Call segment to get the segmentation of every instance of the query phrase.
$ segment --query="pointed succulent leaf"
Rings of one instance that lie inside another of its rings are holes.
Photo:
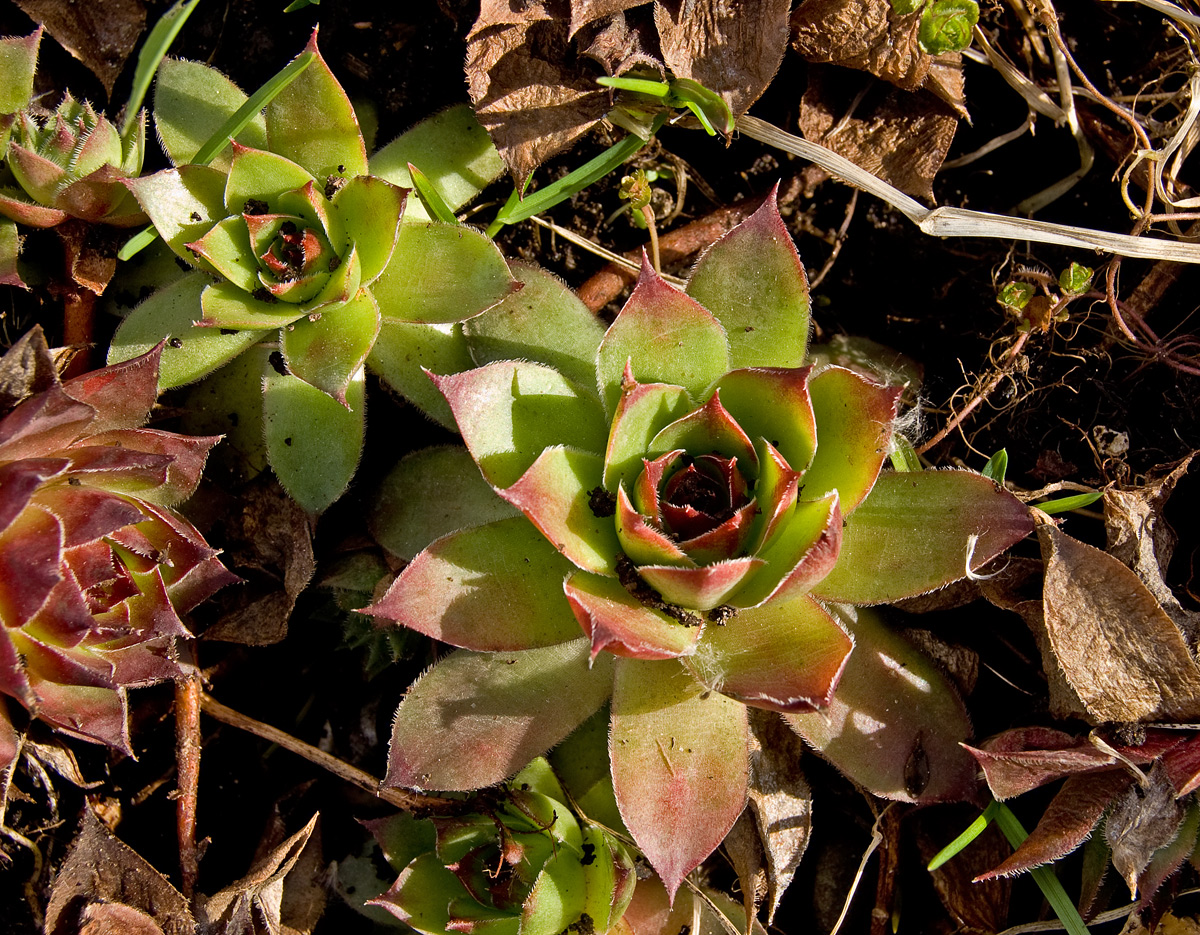
[[[728,602],[748,578],[765,564],[762,559],[750,556],[742,556],[699,567],[659,566],[650,565],[638,567],[638,574],[667,601],[692,610],[708,611]]]
[[[154,118],[159,140],[174,165],[180,166],[191,162],[198,151],[246,101],[247,97],[232,81],[215,69],[202,63],[167,57],[161,62],[155,77]],[[244,146],[260,149],[267,149],[266,124],[262,115],[257,113],[235,139]],[[208,164],[219,170],[228,170],[232,153],[227,147]]]
[[[601,452],[604,444],[604,416],[595,398],[583,393],[556,371],[541,364],[506,361],[447,376],[430,375],[432,380],[448,402],[466,444],[487,479],[498,488],[510,487],[530,467],[544,449],[554,444],[571,445],[587,451]]]
[[[38,456],[68,445],[83,433],[95,418],[95,408],[71,397],[59,385],[52,385],[49,389],[23,401],[0,421],[0,448],[6,461]]]
[[[843,627],[812,599],[803,594],[789,600],[774,600],[762,606],[741,611],[724,626],[706,626],[701,650],[683,661],[699,681],[707,687],[755,707],[783,712],[804,711],[827,706],[854,644]]]
[[[820,500],[796,502],[790,513],[785,514],[773,539],[755,553],[765,564],[730,600],[737,607],[750,607],[808,592],[828,575],[837,562],[842,538],[842,520],[837,494],[833,493]]]
[[[20,627],[33,617],[47,600],[54,588],[63,577],[60,568],[63,531],[61,522],[48,511],[30,505],[0,533],[0,618],[7,627]]]
[[[452,210],[458,210],[504,172],[504,164],[490,138],[468,105],[457,105],[423,121],[369,157],[370,173],[405,188],[412,188],[412,180],[407,168],[409,163],[416,164],[437,189]],[[408,206],[406,217],[411,220],[429,220],[425,207],[418,202]]]
[[[67,177],[66,169],[54,161],[15,142],[11,142],[5,155],[7,165],[23,191],[40,204],[57,207],[55,200],[60,185]]]
[[[218,273],[243,292],[252,293],[260,287],[258,266],[255,262],[246,223],[241,217],[236,216],[223,219],[208,230],[203,237],[186,245],[186,249],[208,262]]]
[[[17,223],[36,228],[45,228],[54,227],[64,222],[68,217],[67,213],[61,209],[48,207],[31,202],[20,190],[0,188],[0,215]]]
[[[127,488],[123,485],[119,466],[105,482],[106,489],[137,494],[140,499],[165,506],[172,506],[189,498],[199,483],[209,451],[221,440],[219,436],[202,437],[190,436],[146,428],[136,429],[117,429],[95,433],[88,438],[89,445],[110,448],[116,451],[134,451],[166,459],[165,475],[150,488],[133,485]],[[71,471],[82,469],[77,461],[73,461]],[[64,453],[73,454],[80,449],[73,446]],[[94,472],[89,479],[98,482],[101,478]]]
[[[496,245],[480,232],[468,227],[434,222],[401,224],[391,260],[372,286],[385,320],[433,323],[447,323],[471,318],[499,302],[513,291],[516,283]]]
[[[378,308],[370,291],[363,289],[345,304],[325,312],[303,317],[282,331],[281,349],[289,372],[347,406],[346,391],[354,374],[360,371],[379,331],[380,323]]]
[[[409,561],[434,540],[455,531],[520,515],[519,511],[498,496],[487,482],[465,448],[456,445],[426,448],[406,455],[385,478],[373,500],[367,523],[372,535],[381,545],[400,558]]]
[[[610,750],[614,788],[625,824],[673,898],[684,877],[718,846],[745,806],[748,777],[748,726],[746,708],[739,702],[703,688],[679,662],[617,659],[613,693]]]
[[[428,377],[426,371],[440,374],[459,373],[476,367],[460,324],[434,325],[388,321],[381,307],[381,328],[368,359],[368,367],[394,390],[402,395],[428,417],[454,432],[457,428],[451,409],[445,399]]]
[[[663,428],[649,443],[647,454],[656,455],[680,448],[694,455],[714,453],[736,460],[740,470],[751,482],[757,478],[757,456],[753,443],[740,426],[722,405],[718,390],[703,405]]]
[[[815,596],[831,600],[865,604],[890,602],[935,589],[968,575],[1029,534],[1034,526],[1027,507],[1006,491],[982,476],[964,471],[929,471],[882,474],[870,493],[846,523],[837,563],[829,575],[812,589]]]
[[[381,599],[361,612],[390,620],[457,647],[490,652],[527,649],[558,644],[577,638],[580,633],[560,584],[572,567],[523,516],[466,528],[438,539],[411,561]]]
[[[759,517],[756,522],[754,537],[750,547],[751,553],[757,553],[763,545],[774,537],[785,517],[791,513],[797,501],[799,473],[791,468],[778,450],[765,439],[760,439],[757,446],[760,469],[760,474],[755,490],[755,497],[759,504]]]
[[[611,517],[598,517],[591,507],[591,493],[599,486],[602,475],[602,461],[598,455],[562,447],[552,447],[544,450],[518,481],[500,492],[503,498],[520,509],[563,555],[581,569],[604,575],[614,575],[620,545]]]
[[[792,369],[759,367],[754,369],[738,369],[723,375],[716,383],[713,393],[719,393],[723,406],[751,440],[766,439],[777,450],[791,470],[803,473],[810,467],[817,445],[817,424],[808,385],[811,368]]]
[[[208,286],[201,295],[200,308],[200,324],[204,327],[225,330],[259,330],[280,328],[294,321],[305,313],[305,308],[289,302],[267,301],[253,296],[233,283],[225,281],[219,281]]]
[[[270,206],[285,192],[303,188],[314,180],[313,176],[302,166],[276,152],[249,148],[234,142],[231,166],[225,183],[224,202],[227,213],[238,215],[245,213],[254,213],[247,210],[247,202],[263,201]]]
[[[451,922],[449,907],[455,899],[471,898],[464,885],[454,873],[444,865],[436,853],[429,851],[418,856],[402,869],[399,877],[387,892],[367,903],[383,908],[414,929],[427,935],[445,935]],[[517,919],[513,916],[509,935],[516,935]]]
[[[710,384],[729,369],[729,351],[724,329],[709,311],[662,279],[643,256],[642,270],[633,294],[608,330],[599,348],[597,372],[601,396],[607,412],[615,412],[625,381],[626,364],[631,363],[633,377],[640,382],[680,385],[698,400]]]
[[[304,52],[313,52],[315,57],[309,66],[267,105],[265,112],[267,133],[272,151],[283,155],[307,169],[321,181],[332,174],[350,178],[368,173],[365,146],[353,107],[317,48],[317,35],[315,29]],[[314,121],[313,114],[320,114],[320,121]]]
[[[365,396],[362,370],[353,376],[347,389],[345,406],[299,378],[268,368],[264,382],[264,428],[270,462],[281,484],[302,507],[311,513],[320,513],[344,493],[357,466],[362,450]]]
[[[31,100],[39,46],[43,28],[39,26],[33,33],[26,37],[7,37],[0,40],[0,114],[9,114],[25,109]]]
[[[199,379],[231,360],[266,335],[268,330],[239,330],[228,333],[219,328],[197,326],[192,323],[201,315],[201,296],[209,288],[210,279],[196,271],[155,292],[129,314],[118,327],[109,350],[109,363],[126,360],[146,353],[166,337],[167,343],[163,350],[159,370],[159,388],[166,389],[184,385]]]
[[[399,706],[394,724],[385,786],[466,791],[491,785],[514,774],[529,761],[563,739],[606,701],[612,689],[612,661],[604,654],[588,667],[588,641],[582,638],[565,644],[516,652],[479,654],[460,650],[443,659],[411,688]]]
[[[583,829],[584,848],[594,855],[594,859],[583,866],[585,878],[585,896],[584,913],[592,920],[595,932],[606,933],[619,922],[633,895],[636,884],[636,872],[634,863],[625,848],[613,834],[596,825],[588,824]]]
[[[522,907],[519,935],[557,935],[578,919],[585,897],[585,872],[579,855],[564,847],[556,851],[545,863]]]
[[[186,245],[199,239],[219,220],[227,215],[224,201],[227,175],[210,167],[187,165],[174,169],[166,169],[149,176],[127,180],[127,185],[159,234],[176,255],[193,265],[197,262],[196,256],[186,249]],[[204,264],[208,272],[216,272]]]
[[[804,498],[811,499],[822,496],[834,489],[838,490],[842,512],[848,517],[871,489],[888,454],[893,424],[901,391],[899,387],[885,387],[874,383],[847,369],[831,366],[808,381],[818,430],[818,447],[811,466],[801,480]]]
[[[0,465],[0,531],[6,529],[11,522],[19,516],[43,482],[61,474],[69,467],[70,461],[64,458],[25,458]]]
[[[591,657],[593,661],[602,650],[620,656],[643,659],[668,659],[692,653],[700,636],[700,628],[683,626],[660,611],[644,606],[614,579],[578,571],[570,575],[563,586],[568,601],[578,623],[591,640]]]
[[[391,257],[397,241],[401,216],[405,209],[406,191],[383,180],[369,176],[356,176],[342,186],[333,199],[333,207],[348,243],[353,243],[362,263],[362,284],[369,285],[384,271]],[[340,244],[334,243],[335,250],[340,254],[342,249]]]
[[[604,325],[561,280],[549,272],[533,265],[515,261],[508,264],[520,287],[484,313],[466,321],[463,326],[473,357],[479,365],[501,360],[525,359],[543,363],[557,370],[578,386],[590,390],[594,387],[596,351],[604,334]]]
[[[856,643],[829,705],[820,711],[783,714],[785,720],[818,752],[852,780],[878,796],[912,802],[959,800],[973,796],[977,787],[975,762],[959,743],[970,737],[971,725],[958,694],[936,665],[901,637],[891,632],[873,611],[833,607],[839,619],[847,628]]]
[[[799,367],[804,360],[809,328],[809,294],[806,274],[790,235],[777,209],[777,185],[760,208],[749,218],[714,244],[699,262],[687,285],[687,293],[716,316],[728,333],[731,367]]]
[[[144,425],[157,401],[157,379],[161,352],[165,346],[164,342],[144,354],[68,380],[63,385],[63,390],[71,397],[92,406],[96,411],[96,417],[89,426],[92,431],[101,432],[113,429],[133,429]]]
[[[622,385],[621,395],[611,424],[605,457],[604,488],[612,492],[624,485],[630,489],[644,469],[644,458],[649,450],[651,440],[667,425],[684,416],[690,407],[687,392],[681,387],[664,384],[641,384],[631,379]]]
[[[20,237],[18,233],[16,222],[5,217],[0,219],[0,285],[13,286],[24,289],[28,288],[19,275],[17,260],[20,249]],[[0,195],[0,215],[4,215],[3,199]]]
[[[695,567],[696,563],[677,543],[635,509],[624,487],[618,487],[615,520],[618,539],[625,555],[637,565],[652,564],[663,564]]]
[[[105,165],[81,179],[78,179],[59,191],[55,200],[56,206],[67,212],[70,216],[94,223],[104,223],[117,227],[128,227],[145,223],[147,216],[139,209],[133,196],[123,185],[127,176],[120,168]]]

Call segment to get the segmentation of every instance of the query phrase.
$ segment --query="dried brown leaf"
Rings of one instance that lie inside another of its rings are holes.
[[[1112,850],[1112,862],[1129,887],[1132,896],[1137,897],[1137,880],[1157,850],[1171,843],[1176,839],[1185,814],[1184,807],[1176,798],[1174,789],[1162,764],[1155,764],[1147,775],[1147,786],[1132,785],[1113,807],[1106,822],[1105,837]]]
[[[753,816],[766,859],[768,924],[772,922],[784,892],[789,885],[807,847],[811,831],[812,811],[811,791],[800,766],[804,748],[801,740],[777,715],[753,707],[749,712],[752,731],[750,760],[749,811]]]
[[[638,6],[645,4],[647,0],[570,0],[570,15],[569,34],[571,38],[582,28],[595,22]]]
[[[315,570],[311,521],[303,509],[290,498],[274,480],[261,478],[246,487],[239,499],[229,501],[220,532],[210,537],[226,546],[222,561],[247,581],[242,586],[225,590],[217,600],[223,606],[220,620],[204,632],[204,638],[254,645],[268,645],[283,639],[287,632],[287,623],[296,600]]]
[[[945,102],[957,116],[970,121],[965,101],[962,53],[954,52],[947,52],[932,59],[929,73],[923,88]]]
[[[109,95],[126,62],[136,45],[146,25],[146,10],[142,0],[107,0],[103,3],[86,4],[64,3],[60,0],[16,0],[17,5],[32,19],[43,24],[50,35],[72,55],[96,75]]]
[[[192,935],[195,925],[186,901],[167,879],[135,852],[114,836],[88,807],[84,814],[81,829],[53,885],[46,910],[45,935],[77,935],[90,918],[96,927],[91,935],[100,935],[107,930],[141,934],[154,931],[147,928],[108,929],[101,927],[123,916],[141,921],[143,914],[164,935]],[[117,905],[134,909],[136,913],[121,913]]]
[[[654,18],[658,31],[662,60],[675,77],[695,80],[724,97],[735,117],[745,113],[765,90],[778,70],[788,39],[788,0],[759,0],[755,3],[744,3],[737,0],[660,0],[654,4]]]
[[[1013,882],[1006,878],[975,882],[976,876],[1005,858],[1012,849],[996,825],[992,824],[964,850],[931,873],[931,878],[939,897],[949,913],[965,927],[985,932],[997,932],[1003,927],[1007,917]],[[931,810],[924,810],[908,817],[915,825],[915,837],[924,863],[928,863],[952,838],[957,828],[966,825],[977,812],[968,807],[956,808],[950,806]]]
[[[877,94],[868,94],[855,108],[853,99],[854,81],[844,81],[846,73],[828,67],[814,66],[809,69],[809,85],[802,97],[799,126],[806,139],[823,145],[908,194],[933,200],[932,181],[945,159],[957,127],[957,118],[947,106],[926,91],[908,92],[881,85]]]
[[[617,75],[636,67],[643,66],[665,77],[665,72],[657,48],[657,34],[651,17],[640,15],[641,10],[628,13],[616,14],[606,21],[584,29],[574,38],[580,53],[598,62],[608,74]]]
[[[909,91],[922,86],[930,70],[931,58],[918,47],[920,12],[898,17],[892,10],[889,0],[804,0],[791,15],[792,47],[809,62],[834,64],[866,71]]]
[[[1130,773],[1122,769],[1099,773],[1069,776],[1043,813],[1037,825],[1024,842],[1000,864],[976,878],[982,880],[1012,875],[1056,860],[1075,850],[1088,838],[1113,800],[1130,786],[1134,780]]]
[[[318,817],[315,813],[306,826],[283,842],[257,863],[245,877],[210,897],[199,899],[198,914],[202,935],[283,935],[298,931],[285,913],[285,885],[287,877],[300,866],[302,857],[308,850]],[[309,875],[313,869],[311,854],[299,872]],[[306,924],[313,924],[316,920],[306,918]],[[313,844],[320,848],[316,838],[312,838]],[[318,853],[315,860],[320,867],[320,858]]]
[[[1200,717],[1200,670],[1178,628],[1135,574],[1113,556],[1071,538],[1049,524],[1037,528],[1045,564],[1044,615],[1048,645],[1064,675],[1092,718],[1099,721],[1190,720]]]
[[[45,390],[58,381],[57,371],[40,325],[36,325],[9,348],[0,360],[0,414],[6,413],[26,397]]]
[[[989,743],[980,748],[967,747],[983,769],[987,783],[995,798],[1002,801],[1016,796],[1067,775],[1107,769],[1117,762],[1116,758],[1090,744],[1078,742],[1070,738],[1070,745],[1053,748],[1044,742],[1031,744],[1032,749],[1016,750],[997,750]],[[1005,733],[1002,737],[1026,731],[1019,729]]]
[[[520,189],[538,165],[570,146],[604,116],[610,105],[610,94],[595,84],[596,74],[579,60],[568,40],[568,20],[565,0],[512,4],[492,0],[484,5],[468,39],[466,70],[468,89],[480,123],[487,129]]]
[[[757,909],[767,891],[767,879],[765,855],[755,819],[747,809],[740,816],[722,842],[723,847],[737,875],[745,912],[745,930],[748,930],[757,913]]]
[[[132,907],[117,903],[94,903],[87,906],[83,913],[79,935],[163,935],[163,931],[150,915]]]

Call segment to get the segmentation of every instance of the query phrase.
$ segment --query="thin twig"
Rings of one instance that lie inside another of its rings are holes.
[[[176,816],[181,878],[181,892],[190,900],[193,895],[198,874],[198,855],[196,843],[196,819],[201,751],[200,717],[201,681],[198,673],[194,672],[175,682],[177,785]]]
[[[319,766],[342,779],[399,808],[408,811],[448,811],[460,807],[461,803],[455,800],[398,789],[383,787],[376,777],[292,736],[279,729],[254,719],[222,704],[206,693],[201,693],[201,709],[214,719],[248,732],[277,745]]]
[[[875,820],[872,829],[872,838],[863,854],[858,868],[846,897],[840,915],[829,935],[837,935],[849,911],[850,906],[866,868],[867,862],[883,840],[883,836],[880,830],[880,823],[889,810],[893,807],[893,803],[889,803]]]

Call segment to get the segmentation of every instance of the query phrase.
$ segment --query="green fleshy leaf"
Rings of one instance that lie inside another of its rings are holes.
[[[345,392],[353,375],[362,367],[379,331],[380,323],[378,308],[370,292],[364,289],[348,302],[329,311],[300,319],[282,330],[281,349],[290,372],[340,402],[346,404]]]
[[[855,644],[830,704],[820,711],[783,714],[784,718],[814,749],[855,782],[881,797],[913,802],[958,800],[970,797],[977,790],[977,765],[959,743],[971,737],[971,724],[956,691],[934,663],[895,633],[871,610],[830,607],[853,636]]]
[[[302,166],[277,153],[261,150],[235,147],[230,170],[227,178],[224,199],[228,213],[240,215],[245,212],[248,201],[256,200],[265,202],[272,207],[280,195],[288,191],[303,188],[315,179]]]
[[[943,53],[961,51],[971,44],[973,29],[979,18],[979,8],[975,0],[933,0],[922,14],[918,35],[918,42],[922,51],[930,55],[939,55]]]
[[[702,398],[707,387],[729,369],[729,349],[723,327],[708,311],[686,295],[668,284],[644,262],[639,280],[632,295],[607,332],[598,352],[598,383],[606,412],[614,413],[621,394],[627,361],[631,363],[633,377],[640,383],[660,382],[682,386],[696,399]]]
[[[355,471],[361,454],[364,425],[364,384],[361,370],[351,381],[346,392],[347,407],[294,376],[277,373],[273,367],[268,367],[264,384],[264,413],[265,435],[271,465],[282,486],[308,513],[320,513],[342,495]]]
[[[402,224],[391,260],[373,286],[384,320],[431,323],[446,323],[468,319],[501,301],[514,289],[515,281],[495,244],[473,228],[428,222]]]
[[[10,220],[4,219],[0,221],[0,285],[8,285],[26,288],[18,272],[18,256],[20,249],[20,239],[17,228],[16,223]]]
[[[412,180],[407,167],[410,162],[418,165],[434,185],[452,210],[462,207],[505,171],[505,166],[488,134],[478,122],[469,105],[457,105],[423,121],[374,154],[369,163],[370,173],[402,187],[412,188]],[[429,215],[421,203],[413,203],[405,211],[408,220],[430,220]]]
[[[226,281],[220,281],[207,287],[201,297],[200,316],[205,325],[224,330],[267,329],[280,328],[302,316],[306,311],[305,307],[285,302],[268,302],[254,297],[249,293]]]
[[[27,37],[9,37],[0,39],[0,114],[10,114],[24,109],[29,105],[32,95],[42,29],[40,27]]]
[[[737,607],[752,607],[770,599],[779,599],[795,593],[806,592],[826,576],[837,559],[841,528],[841,514],[836,493],[820,500],[798,501],[781,519],[776,532],[755,554],[766,562],[731,599]]]
[[[376,839],[386,861],[396,872],[400,872],[410,863],[422,854],[431,852],[435,849],[436,837],[434,827],[428,819],[419,819],[407,812],[400,812],[381,820],[368,820],[364,822]]]
[[[453,646],[489,652],[529,649],[566,642],[578,637],[579,631],[561,584],[573,566],[523,517],[514,517],[453,532],[433,542],[408,565],[383,597],[362,612],[398,623]]]
[[[804,360],[809,328],[809,302],[807,278],[791,237],[779,214],[774,191],[755,213],[713,245],[697,265],[687,287],[687,293],[711,312],[723,324],[729,339],[730,367],[799,367]]]
[[[489,482],[504,489],[519,479],[546,447],[560,443],[595,452],[603,450],[605,426],[601,409],[594,398],[581,392],[558,372],[542,364],[502,361],[462,373],[431,377],[449,403],[467,445]]]
[[[389,891],[368,904],[383,907],[416,930],[427,935],[446,935],[450,921],[449,907],[455,899],[470,899],[468,891],[456,875],[444,866],[438,856],[430,851],[420,855],[403,869],[399,878]],[[518,920],[513,916],[510,935],[516,935]]]
[[[1096,491],[1037,503],[1031,505],[1047,514],[1054,514],[1068,512],[1088,506],[1097,501],[1103,496],[1102,492]]]
[[[811,466],[801,479],[803,499],[813,499],[837,489],[843,514],[848,516],[869,492],[887,456],[897,407],[901,391],[898,387],[884,387],[844,368],[830,367],[808,380],[817,429],[817,449]]]
[[[758,368],[735,370],[722,376],[715,385],[714,392],[719,392],[722,404],[752,440],[766,439],[775,447],[794,471],[802,472],[808,469],[818,446],[817,425],[809,390],[807,368]]]
[[[245,221],[240,217],[227,217],[215,225],[200,240],[193,242],[194,251],[205,260],[232,284],[245,293],[251,293],[260,287],[259,269],[254,257]]]
[[[198,265],[204,270],[215,273],[213,268],[186,249],[186,244],[198,240],[219,220],[225,217],[224,195],[227,179],[225,174],[209,167],[197,166],[183,166],[177,169],[168,169],[146,177],[130,180],[129,187],[159,234],[176,255],[192,265]]]
[[[604,650],[620,656],[644,659],[665,659],[679,657],[693,652],[700,635],[699,627],[686,627],[659,611],[642,605],[616,579],[575,571],[563,586],[572,611],[592,643],[592,656]]]
[[[159,68],[154,93],[154,117],[159,139],[174,165],[190,164],[201,147],[248,98],[232,81],[218,71],[202,63],[176,59],[164,59]],[[259,113],[235,138],[244,146],[259,149],[267,148],[265,119]],[[215,169],[229,171],[232,150],[228,146],[209,163]]]
[[[669,424],[686,415],[691,403],[686,392],[682,387],[664,384],[636,384],[623,389],[611,425],[605,458],[604,488],[613,493],[622,485],[629,491],[643,469],[643,459],[647,454],[652,439]]]
[[[327,176],[338,175],[350,178],[367,173],[366,151],[353,106],[317,49],[315,30],[305,51],[314,53],[316,58],[302,74],[278,95],[266,108],[266,126],[271,149],[304,167],[323,182]]]
[[[215,478],[213,472],[220,468],[237,483],[250,481],[269,466],[263,432],[262,377],[271,349],[260,345],[246,350],[205,379],[190,388],[185,399],[182,430],[189,435],[224,435],[223,441],[210,454],[206,469],[211,480]]]
[[[519,515],[519,511],[496,495],[465,448],[455,445],[428,448],[407,454],[385,478],[371,501],[371,510],[367,520],[372,536],[388,550],[408,562],[434,540],[454,531]]]
[[[109,350],[109,363],[125,360],[147,352],[165,337],[171,339],[164,348],[160,362],[159,385],[161,389],[176,387],[198,380],[234,358],[268,334],[267,330],[241,330],[224,334],[221,329],[192,325],[201,315],[201,295],[209,286],[210,279],[201,273],[192,273],[154,293],[130,313],[118,327]]]
[[[512,262],[509,267],[521,287],[484,313],[465,322],[463,327],[474,358],[480,365],[500,360],[532,360],[553,367],[578,386],[590,390],[594,387],[596,353],[605,331],[604,326],[563,282],[552,273],[531,264]]]
[[[964,470],[882,474],[866,499],[847,520],[837,564],[829,575],[812,589],[816,596],[830,600],[866,604],[891,602],[933,590],[966,576],[1033,531],[1033,523],[1028,509],[1009,493],[979,475]]]
[[[523,906],[519,935],[557,935],[578,919],[585,903],[586,889],[584,871],[579,855],[561,847],[546,861]]]
[[[751,483],[757,480],[758,472],[757,455],[752,441],[721,404],[718,396],[714,394],[701,406],[663,428],[648,444],[647,454],[654,457],[679,449],[694,455],[716,453],[737,460],[739,469]]]
[[[610,773],[608,745],[609,723],[609,711],[607,705],[591,716],[549,754],[550,763],[583,817],[599,823],[619,833],[628,834],[617,806]]]
[[[405,208],[406,192],[382,180],[368,176],[358,176],[346,183],[334,196],[333,206],[348,242],[354,245],[362,263],[362,284],[369,285],[382,273],[391,257],[397,241],[401,215]],[[340,255],[345,252],[342,246],[335,243],[334,248]]]
[[[614,785],[622,816],[634,839],[673,896],[685,876],[715,850],[744,808],[749,773],[748,754],[749,731],[745,705],[700,686],[679,662],[616,659],[610,746]]]
[[[981,472],[981,476],[985,477],[999,485],[1003,486],[1008,463],[1007,449],[1001,449],[990,457]]]
[[[472,369],[475,365],[460,324],[432,325],[388,321],[383,319],[379,334],[368,358],[368,365],[388,386],[405,397],[426,415],[444,427],[456,432],[457,427],[449,405],[423,370],[439,374],[456,373]]]
[[[584,866],[586,893],[584,911],[592,920],[596,932],[608,932],[622,916],[632,898],[636,881],[636,873],[633,861],[625,848],[613,834],[595,825],[586,825],[583,830],[584,847],[590,846],[594,859]]]
[[[494,784],[510,776],[572,732],[607,700],[612,690],[612,658],[603,654],[588,668],[588,641],[582,638],[569,643],[517,652],[479,654],[463,650],[452,653],[427,672],[407,693],[395,716],[385,786],[465,791]]]

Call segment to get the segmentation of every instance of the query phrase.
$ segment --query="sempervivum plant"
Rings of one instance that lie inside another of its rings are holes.
[[[538,757],[501,790],[463,803],[461,813],[421,819],[406,813],[369,823],[389,863],[400,874],[392,888],[371,903],[385,908],[417,931],[431,935],[444,935],[449,932],[487,932],[496,935],[557,935],[576,925],[586,914],[591,930],[602,935],[618,924],[633,895],[636,879],[633,859],[615,836],[597,825],[578,819],[547,761]]]
[[[390,493],[436,499],[427,479],[466,505],[438,503],[443,536],[419,552],[370,612],[463,648],[427,672],[398,708],[386,782],[411,788],[466,789],[495,783],[561,739],[606,702],[611,702],[610,765],[621,816],[670,892],[718,845],[745,805],[749,705],[780,712],[828,757],[879,793],[923,801],[964,795],[974,782],[974,767],[957,743],[967,736],[966,716],[944,680],[897,638],[840,603],[877,604],[932,590],[971,572],[1032,530],[1027,509],[985,477],[965,471],[885,472],[900,392],[840,367],[805,367],[809,299],[804,271],[772,199],[701,259],[684,293],[645,267],[634,292],[607,332],[532,272],[520,293],[465,327],[476,369],[431,377],[452,409],[472,460],[498,498],[455,492],[446,469],[403,463]]]
[[[0,691],[58,730],[129,752],[126,689],[180,675],[174,641],[191,636],[179,617],[236,577],[226,570],[197,530],[170,507],[187,498],[197,485],[207,454],[218,438],[190,437],[143,427],[156,400],[159,348],[127,362],[60,382],[39,329],[26,337],[2,359],[5,416],[0,421]],[[0,698],[0,770],[16,755],[14,727]]]
[[[245,381],[260,410],[243,417],[265,420],[266,455],[282,483],[305,508],[320,512],[342,492],[354,470],[361,449],[364,407],[363,368],[369,357],[404,357],[409,337],[401,322],[451,322],[480,313],[514,287],[500,253],[480,232],[450,224],[400,223],[408,191],[372,173],[355,109],[318,52],[315,33],[297,65],[306,66],[210,165],[191,164],[202,142],[248,100],[222,74],[197,63],[165,62],[160,74],[154,114],[160,135],[176,166],[128,184],[165,243],[194,270],[151,295],[126,318],[113,339],[110,360],[127,358],[169,337],[162,363],[161,387],[176,387],[202,378],[255,345],[270,348]],[[462,139],[461,127],[448,128],[451,140]],[[213,103],[201,112],[193,104],[199,98]]]

